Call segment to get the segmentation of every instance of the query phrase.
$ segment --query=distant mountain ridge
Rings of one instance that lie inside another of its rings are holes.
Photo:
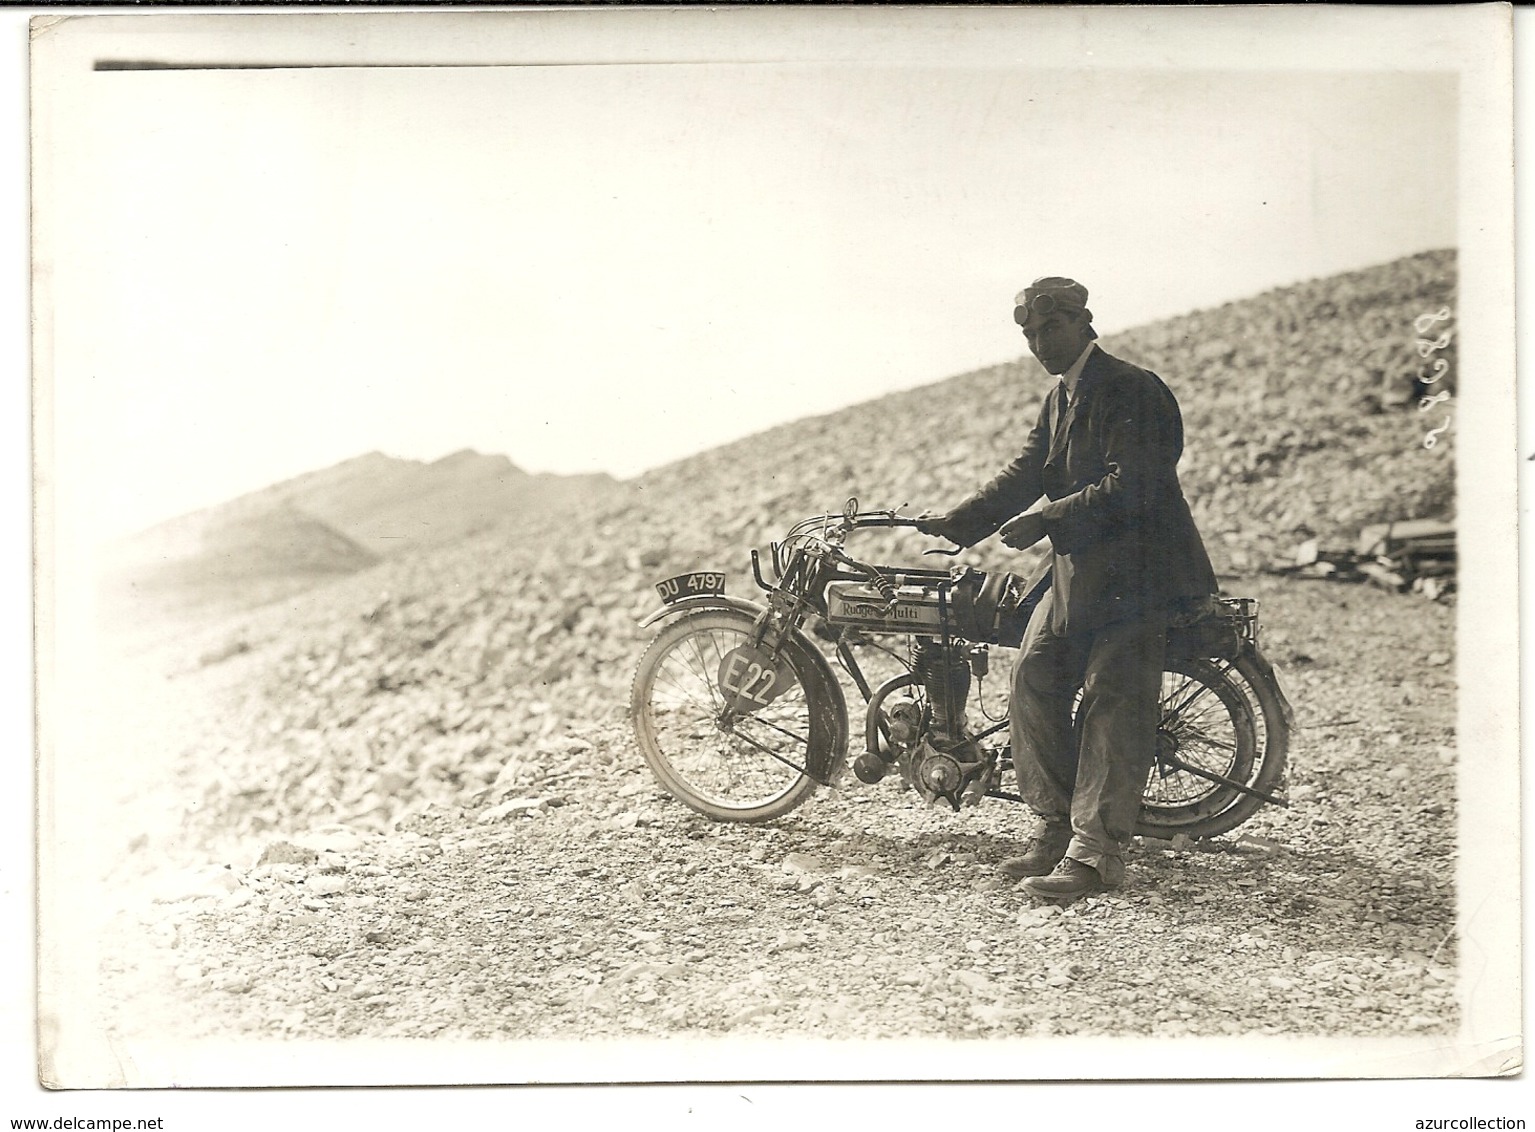
[[[462,449],[432,462],[408,460],[373,452],[275,485],[255,495],[263,500],[277,500],[315,516],[375,555],[386,557],[412,548],[444,542],[492,524],[536,502],[541,505],[574,489],[612,481],[607,475],[568,477],[530,474],[517,467],[507,456]]]
[[[214,506],[164,522],[120,541],[109,554],[105,594],[108,604],[158,614],[181,606],[192,610],[257,605],[336,576],[352,573],[403,552],[441,545],[519,517],[549,513],[604,494],[616,482],[605,473],[568,476],[526,473],[505,456],[463,449],[431,462],[397,458],[375,451],[280,482]]]

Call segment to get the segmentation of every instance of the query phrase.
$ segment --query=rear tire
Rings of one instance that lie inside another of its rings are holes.
[[[1207,838],[1226,833],[1248,820],[1265,801],[1174,766],[1172,757],[1272,795],[1282,788],[1287,764],[1289,735],[1284,708],[1270,682],[1245,655],[1234,662],[1210,659],[1168,660],[1163,676],[1162,717],[1158,732],[1158,753],[1147,777],[1137,835],[1169,839],[1181,834],[1191,838]]]

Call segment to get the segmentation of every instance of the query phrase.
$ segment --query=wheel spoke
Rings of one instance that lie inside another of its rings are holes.
[[[804,768],[793,763],[777,752],[743,732],[737,731],[736,736],[748,744],[767,754],[772,758],[801,773],[807,773]]]
[[[1255,765],[1255,730],[1247,686],[1231,665],[1202,661],[1182,662],[1164,672],[1159,750],[1148,777],[1143,797],[1143,819],[1156,828],[1175,832],[1181,827],[1193,827],[1233,805],[1243,795],[1226,784],[1204,777],[1210,774],[1240,782],[1247,780]]]
[[[659,680],[663,681],[669,686],[677,690],[682,697],[689,702],[699,702],[697,693],[701,688],[706,694],[709,690],[706,680],[702,680],[694,674],[687,673],[691,678],[691,683],[684,683],[680,677],[669,669],[657,675]]]
[[[1207,747],[1214,747],[1234,754],[1237,749],[1234,743],[1225,742],[1199,729],[1190,729],[1186,728],[1179,731],[1181,744],[1192,744]]]
[[[723,703],[715,687],[715,683],[710,675],[708,665],[703,657],[701,648],[696,637],[689,637],[689,642],[692,646],[694,654],[699,664],[699,669],[695,670],[708,688],[715,708],[723,709]],[[710,643],[715,643],[712,637]]]
[[[1207,695],[1213,695],[1211,688],[1207,685],[1198,684],[1187,698],[1170,708],[1164,707],[1164,718],[1179,719],[1182,714]]]
[[[1185,675],[1176,687],[1164,687],[1161,697],[1163,716],[1176,714],[1180,708],[1174,705],[1173,701],[1192,687],[1198,690],[1193,680]],[[1172,676],[1182,676],[1181,673],[1164,672],[1164,683],[1166,683],[1166,678]]]
[[[738,721],[736,732],[746,738],[749,743],[753,741],[740,730],[740,723],[749,721],[757,723],[769,728],[795,741],[797,745],[808,746],[808,736],[798,734],[786,728],[780,726],[765,718],[758,716],[751,716]]]

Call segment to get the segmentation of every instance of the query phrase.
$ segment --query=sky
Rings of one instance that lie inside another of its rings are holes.
[[[58,237],[40,298],[51,303],[60,457],[87,471],[81,494],[101,531],[117,534],[372,450],[428,461],[465,447],[505,454],[527,471],[608,472],[622,478],[776,424],[1020,356],[1024,346],[1010,316],[1013,294],[1038,274],[1069,274],[1088,285],[1098,326],[1106,332],[1456,242],[1456,92],[1454,72],[1092,68],[1036,62],[928,60],[515,67],[86,72],[39,112],[52,127],[43,200]]]

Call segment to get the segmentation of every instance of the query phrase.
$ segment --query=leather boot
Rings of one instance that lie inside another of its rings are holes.
[[[1021,856],[1004,861],[999,868],[1004,874],[1015,879],[1044,876],[1052,871],[1062,859],[1070,843],[1072,835],[1069,826],[1047,824],[1031,838]]]
[[[1103,878],[1097,869],[1069,857],[1063,859],[1050,875],[1025,879],[1021,886],[1028,894],[1036,898],[1061,903],[1068,903],[1082,896],[1102,891],[1106,888]]]

